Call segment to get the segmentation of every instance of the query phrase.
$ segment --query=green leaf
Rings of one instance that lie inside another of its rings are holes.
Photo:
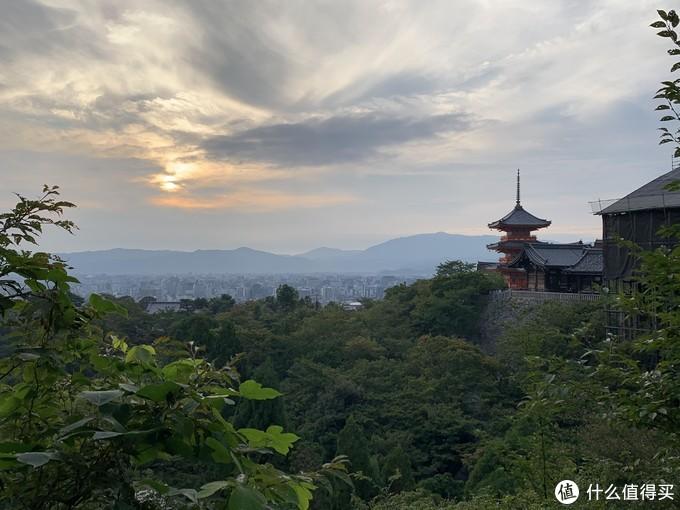
[[[205,441],[206,445],[213,450],[212,455],[213,460],[218,463],[227,464],[233,463],[233,461],[230,450],[224,445],[216,439],[212,437],[208,437]]]
[[[178,360],[163,367],[162,372],[165,378],[176,382],[185,383],[189,382],[190,377],[196,372],[196,367],[202,363],[202,360],[184,359],[182,360]]]
[[[124,353],[126,353],[128,349],[128,344],[122,339],[114,335],[112,335],[112,345],[115,349],[119,350]]]
[[[165,401],[171,393],[175,393],[182,389],[178,384],[170,381],[167,381],[162,383],[148,385],[143,387],[137,391],[137,395],[151,400],[157,402]]]
[[[122,390],[106,390],[102,391],[85,391],[80,393],[79,396],[87,400],[93,404],[99,406],[101,406],[114,400],[120,397],[124,394]]]
[[[673,116],[665,116],[663,117],[659,120],[663,122],[667,121],[671,121],[675,120],[675,117]]]
[[[97,431],[92,437],[94,441],[109,439],[123,435],[123,433],[111,431]]]
[[[673,27],[677,27],[680,22],[680,18],[677,13],[673,10],[668,13],[669,14],[669,18]]]
[[[39,467],[47,463],[55,458],[55,454],[50,452],[27,452],[16,455],[16,460],[21,463],[25,464],[30,465],[35,468]]]
[[[26,352],[22,352],[17,354],[17,356],[20,360],[25,361],[34,361],[40,358],[40,355],[33,353]]]
[[[253,380],[248,380],[240,384],[239,388],[239,392],[242,397],[252,400],[267,400],[276,398],[283,395],[275,389],[262,387],[262,385]]]
[[[169,493],[170,487],[161,481],[149,478],[145,478],[140,481],[140,483],[152,488],[160,494],[163,495]]]
[[[139,345],[135,346],[128,351],[125,358],[126,363],[152,364],[156,353],[155,349],[151,346],[147,345]]]
[[[256,448],[272,448],[280,454],[285,455],[289,452],[294,442],[298,441],[300,437],[292,433],[284,433],[282,427],[277,425],[272,425],[265,431],[247,428],[237,430],[239,433],[246,437],[251,447]]]
[[[65,435],[79,428],[88,423],[94,419],[94,417],[86,417],[63,427],[60,431],[60,435]]]
[[[119,383],[119,388],[120,388],[127,392],[132,393],[136,393],[139,389],[139,387],[133,384],[125,383]]]
[[[249,487],[241,485],[238,485],[232,492],[230,496],[227,508],[229,510],[262,510],[266,508],[266,499],[261,493]]]
[[[666,24],[662,21],[656,21],[650,25],[650,27],[655,28],[665,28],[666,26]]]
[[[9,415],[15,411],[21,404],[21,400],[15,396],[10,394],[0,396],[0,417],[4,417]]]
[[[127,316],[127,310],[123,307],[111,301],[96,294],[91,294],[88,303],[96,312],[103,315],[105,314],[112,313],[117,314],[123,316]]]
[[[191,501],[196,504],[198,503],[198,492],[194,489],[171,489],[167,494],[167,496],[175,496],[180,495],[185,497]]]
[[[233,482],[232,483],[225,481],[213,481],[215,482],[210,482],[203,485],[197,495],[198,499],[202,499],[207,498],[213,495],[219,491],[230,486]]]
[[[298,508],[301,510],[309,510],[309,504],[313,496],[311,491],[306,487],[301,484],[294,484],[292,487],[296,494],[298,501]]]

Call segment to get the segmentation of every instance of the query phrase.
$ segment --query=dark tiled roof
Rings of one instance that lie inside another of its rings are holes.
[[[498,262],[494,262],[478,261],[477,264],[477,271],[486,271],[495,270],[497,269],[499,264]]]
[[[527,211],[518,203],[512,211],[499,220],[488,224],[489,228],[494,228],[498,229],[507,226],[524,226],[528,227],[541,228],[549,226],[551,222],[547,220],[536,217]]]
[[[603,250],[600,248],[587,248],[581,258],[577,263],[565,270],[566,272],[573,273],[603,273]]]
[[[528,260],[535,265],[542,268],[560,268],[567,272],[583,274],[601,274],[603,270],[603,253],[601,248],[595,248],[580,242],[569,244],[547,243],[527,243],[522,253],[511,262],[507,267],[520,267],[523,260]]]
[[[559,244],[537,245],[529,244],[526,249],[527,256],[537,265],[546,266],[568,267],[576,263],[581,257],[583,253],[583,247],[578,245],[565,245]]]
[[[665,188],[669,183],[680,180],[680,167],[679,167],[651,181],[609,206],[603,209],[599,214],[610,214],[636,210],[655,209],[670,207],[680,207],[680,191],[670,191]]]

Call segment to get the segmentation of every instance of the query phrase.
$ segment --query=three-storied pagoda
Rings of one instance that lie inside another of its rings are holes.
[[[516,204],[513,210],[500,219],[488,224],[489,228],[498,230],[504,233],[498,242],[486,246],[502,254],[499,261],[498,270],[504,277],[509,289],[526,289],[528,285],[527,273],[524,269],[516,267],[508,267],[523,251],[526,243],[540,243],[532,232],[550,225],[551,221],[536,217],[524,209],[520,202],[520,173],[518,168],[517,175]]]

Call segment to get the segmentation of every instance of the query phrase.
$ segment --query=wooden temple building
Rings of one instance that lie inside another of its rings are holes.
[[[517,174],[516,202],[513,209],[501,219],[488,224],[489,228],[501,231],[503,234],[498,242],[487,245],[489,249],[500,253],[501,257],[494,269],[501,273],[510,289],[549,292],[564,292],[571,293],[592,292],[595,285],[599,285],[602,280],[602,249],[600,244],[591,245],[580,242],[564,244],[543,242],[537,239],[533,232],[551,226],[551,221],[537,217],[523,208],[520,199],[520,175],[518,169]],[[484,270],[490,269],[487,263]]]
[[[605,285],[611,290],[629,290],[634,284],[634,275],[640,260],[632,254],[629,249],[621,240],[632,242],[644,250],[654,250],[663,246],[672,249],[678,246],[678,239],[661,235],[660,228],[680,223],[680,189],[670,186],[680,181],[680,166],[652,180],[621,199],[602,202],[592,202],[594,213],[602,216],[604,260],[604,275]]]

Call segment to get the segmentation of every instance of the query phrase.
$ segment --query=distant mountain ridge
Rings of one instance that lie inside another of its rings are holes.
[[[231,250],[198,250],[190,252],[167,250],[114,249],[106,250],[66,253],[60,254],[74,269],[77,274],[131,274],[148,275],[171,274],[227,274],[324,273],[386,273],[393,272],[428,275],[432,273],[438,264],[446,260],[457,259],[472,262],[479,260],[495,260],[495,255],[486,249],[486,245],[497,240],[495,236],[484,235],[472,236],[440,232],[428,234],[421,234],[393,239],[362,250],[346,250],[322,247],[297,255],[282,255],[244,247]]]

